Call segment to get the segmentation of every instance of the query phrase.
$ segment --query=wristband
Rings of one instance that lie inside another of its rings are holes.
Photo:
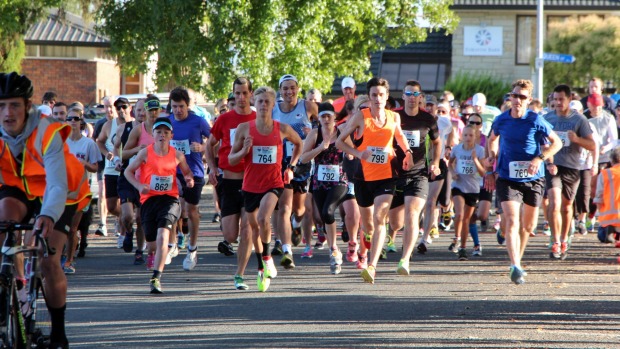
[[[484,174],[487,175],[492,175],[495,173],[492,171],[488,171]]]

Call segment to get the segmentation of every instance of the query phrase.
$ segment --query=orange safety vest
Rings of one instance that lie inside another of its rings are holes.
[[[599,213],[599,224],[602,226],[611,226],[620,227],[620,165],[616,165],[611,168],[601,171],[601,175],[603,180],[603,199],[601,204],[600,202]]]
[[[27,196],[29,200],[40,199],[44,196],[46,185],[46,175],[43,158],[57,132],[63,141],[68,189],[66,205],[78,204],[77,210],[81,210],[87,206],[92,196],[88,182],[88,175],[84,167],[71,152],[65,142],[71,132],[70,126],[42,116],[38,125],[27,139],[23,152],[21,166],[18,165],[8,146],[4,141],[0,139],[0,182],[4,185],[13,186],[23,191]]]

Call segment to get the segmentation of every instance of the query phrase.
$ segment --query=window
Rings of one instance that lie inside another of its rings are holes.
[[[403,87],[407,80],[415,80],[419,81],[425,91],[438,91],[442,89],[446,81],[447,64],[439,63],[404,63],[382,62],[379,76],[389,81],[391,90],[399,90]]]
[[[69,58],[77,58],[77,48],[74,46],[68,46],[46,45],[40,45],[40,57],[46,57]]]
[[[137,94],[141,93],[142,77],[143,76],[139,73],[134,74],[136,75],[130,76],[126,76],[128,75],[123,76],[123,80],[122,82],[123,86],[123,90],[122,93],[125,94]]]
[[[520,65],[530,65],[532,59],[535,55],[536,49],[536,43],[537,29],[536,16],[517,16],[516,45],[516,60],[515,64]]]
[[[39,46],[37,45],[26,45],[26,57],[38,57]]]

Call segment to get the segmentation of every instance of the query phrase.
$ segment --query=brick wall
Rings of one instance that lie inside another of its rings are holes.
[[[69,104],[75,101],[79,101],[86,105],[100,102],[103,92],[112,95],[120,93],[120,71],[113,62],[52,59],[24,59],[22,63],[22,74],[26,75],[33,81],[34,87],[33,101],[38,104],[45,92],[52,91],[58,93],[58,100]]]

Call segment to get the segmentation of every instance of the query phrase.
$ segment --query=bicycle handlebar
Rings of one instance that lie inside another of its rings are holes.
[[[3,253],[8,254],[5,252],[5,248],[8,248],[12,254],[21,253],[29,251],[35,251],[42,247],[43,255],[45,257],[56,254],[56,249],[49,247],[47,239],[43,238],[41,229],[35,229],[34,234],[36,239],[34,247],[28,246],[14,246],[14,241],[10,246],[5,246],[8,238],[8,235],[5,239],[5,243],[2,247]],[[11,236],[14,231],[23,230],[34,230],[34,224],[24,224],[13,222],[6,221],[2,221],[0,224],[0,232],[5,232],[10,233]]]

